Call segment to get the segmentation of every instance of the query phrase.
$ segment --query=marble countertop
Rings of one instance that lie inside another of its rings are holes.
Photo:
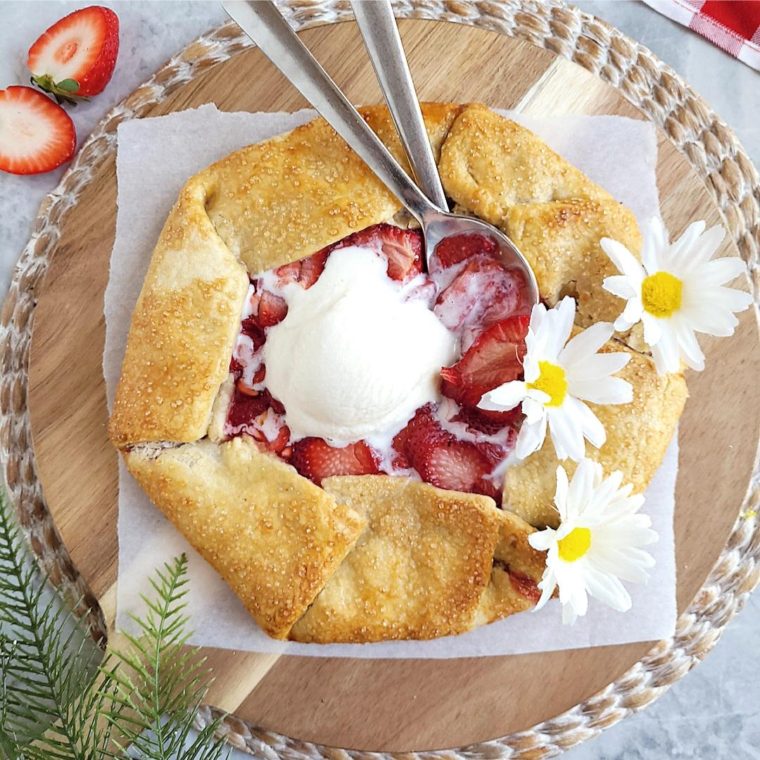
[[[573,760],[660,758],[760,758],[760,653],[755,634],[760,628],[760,595],[755,593],[740,616],[733,621],[706,661],[646,710],[621,722],[598,738],[569,751]],[[644,44],[682,75],[714,108],[735,131],[756,165],[760,166],[760,75],[698,37],[634,0],[584,0],[575,4],[584,10],[600,16]],[[121,21],[121,48],[116,73],[107,90],[91,102],[77,107],[73,115],[81,143],[96,123],[116,103],[152,74],[168,57],[196,36],[226,19],[218,2],[158,1],[100,2],[116,9]],[[43,196],[54,188],[62,174],[61,170],[44,176],[22,177],[0,174],[0,289],[5,292],[19,254],[28,237],[30,227]],[[29,81],[24,63],[27,46],[43,29],[84,2],[33,2],[6,0],[2,3],[3,22],[0,26],[0,87]]]

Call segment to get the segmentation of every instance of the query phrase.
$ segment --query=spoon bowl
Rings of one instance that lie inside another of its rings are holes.
[[[392,34],[398,35],[390,6],[382,2],[357,3],[354,8],[391,111],[414,170],[427,195],[416,185],[292,29],[272,1],[224,0],[224,9],[266,56],[317,110],[420,224],[425,242],[425,262],[428,266],[437,246],[448,236],[474,234],[486,236],[497,243],[505,268],[521,270],[525,283],[525,301],[528,307],[538,302],[538,289],[534,273],[523,255],[504,233],[485,221],[445,211],[446,202],[400,41],[393,42]],[[386,40],[373,55],[372,39]],[[366,33],[365,25],[382,34],[382,39]],[[390,97],[398,89],[397,97]]]

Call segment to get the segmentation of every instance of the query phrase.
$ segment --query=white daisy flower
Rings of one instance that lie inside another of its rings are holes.
[[[642,265],[624,245],[605,237],[600,242],[602,248],[622,274],[605,278],[603,285],[608,292],[627,300],[625,309],[615,323],[615,330],[624,331],[642,320],[645,340],[650,347],[659,374],[681,371],[681,360],[696,371],[704,369],[704,356],[696,339],[695,331],[718,336],[731,336],[738,322],[734,314],[747,308],[752,302],[751,294],[723,285],[746,272],[746,264],[736,256],[712,259],[726,234],[720,225],[705,231],[705,221],[692,223],[677,241],[669,245],[666,229],[660,219],[653,218],[645,231],[642,250]]]
[[[617,470],[604,480],[601,465],[584,458],[578,465],[570,483],[563,466],[558,466],[555,502],[561,521],[557,529],[548,528],[530,535],[529,542],[534,549],[547,552],[546,569],[538,586],[542,593],[536,609],[540,609],[559,588],[563,622],[571,624],[588,610],[588,594],[620,612],[631,608],[631,597],[620,581],[645,582],[648,578],[647,570],[655,564],[652,556],[641,548],[659,540],[656,532],[651,529],[651,519],[646,515],[637,513],[644,501],[643,495],[631,495],[632,487],[629,483],[621,488],[623,474]]]
[[[621,352],[597,353],[615,332],[612,324],[598,322],[568,341],[573,327],[576,307],[574,299],[567,297],[549,311],[541,303],[533,307],[526,342],[526,353],[524,361],[524,380],[508,382],[484,394],[478,405],[487,410],[507,411],[521,405],[525,417],[516,442],[515,452],[518,459],[524,459],[543,445],[548,427],[558,458],[579,461],[585,454],[585,439],[598,448],[604,444],[606,435],[603,425],[585,402],[600,404],[623,404],[632,401],[632,386],[626,380],[612,376],[628,363],[631,355]]]

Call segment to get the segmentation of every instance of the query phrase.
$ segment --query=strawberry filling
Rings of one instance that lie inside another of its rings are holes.
[[[476,406],[485,392],[521,376],[528,322],[525,283],[521,273],[502,267],[495,244],[483,235],[458,236],[442,241],[434,255],[430,274],[423,273],[421,233],[381,223],[351,235],[313,255],[252,278],[240,334],[229,366],[235,385],[225,425],[225,436],[249,435],[264,448],[280,456],[317,484],[332,475],[359,475],[379,473],[415,476],[439,488],[489,495],[500,503],[504,463],[513,448],[522,417],[519,410],[499,413],[480,409]],[[420,407],[402,429],[382,444],[362,440],[336,446],[318,436],[291,440],[286,408],[268,391],[262,353],[269,329],[287,317],[288,305],[280,290],[293,282],[307,290],[320,278],[331,252],[349,246],[370,247],[387,261],[387,277],[405,284],[404,298],[422,300],[459,339],[460,355],[455,364],[441,369],[441,401]]]

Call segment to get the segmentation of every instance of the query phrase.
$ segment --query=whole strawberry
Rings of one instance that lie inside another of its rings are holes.
[[[99,6],[90,6],[71,13],[54,24],[37,39],[29,49],[27,65],[32,74],[32,82],[42,89],[53,94],[60,101],[75,102],[75,98],[86,98],[100,93],[111,79],[115,66],[119,45],[119,23],[117,15],[110,9]]]

